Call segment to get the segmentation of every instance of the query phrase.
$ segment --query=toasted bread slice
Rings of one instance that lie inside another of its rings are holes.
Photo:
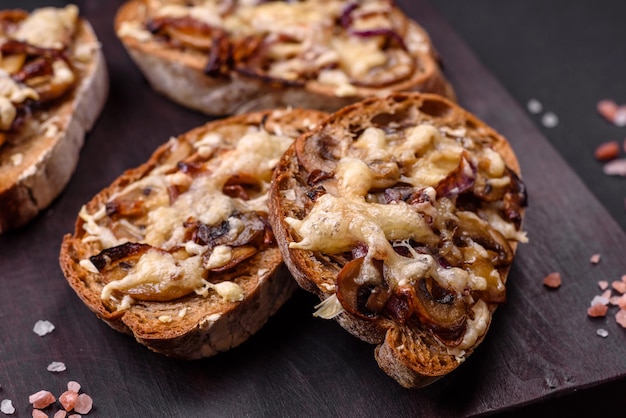
[[[108,79],[105,61],[95,34],[88,22],[78,17],[78,9],[72,5],[63,9],[45,8],[28,13],[20,10],[0,11],[0,83],[3,87],[0,93],[0,158],[0,233],[23,226],[51,203],[67,184],[76,166],[85,135],[93,126],[103,107],[108,93]]]
[[[310,0],[291,2],[246,2],[182,2],[174,0],[130,0],[119,9],[115,23],[116,32],[130,55],[155,90],[184,106],[213,115],[221,115],[290,106],[330,111],[369,96],[384,96],[391,92],[414,90],[436,93],[453,98],[454,93],[440,70],[437,55],[425,30],[405,15],[390,0],[369,0],[361,2],[348,2],[341,0]]]
[[[322,119],[322,112],[300,110],[277,110],[243,115],[210,123],[174,138],[159,148],[144,165],[127,171],[83,207],[76,222],[75,233],[64,237],[60,255],[60,265],[71,287],[92,311],[116,330],[134,335],[136,340],[157,352],[177,358],[190,359],[210,356],[238,345],[258,330],[290,296],[297,286],[284,267],[268,221],[267,199],[273,169],[282,154],[295,138]]]
[[[312,131],[303,135],[290,147],[276,168],[270,198],[270,221],[287,266],[301,287],[319,296],[322,301],[314,315],[335,319],[353,335],[376,345],[375,356],[381,368],[404,387],[422,387],[449,373],[471,354],[484,337],[496,307],[505,301],[505,283],[517,244],[527,238],[520,228],[526,202],[525,188],[519,176],[519,166],[513,151],[505,139],[468,112],[440,96],[414,93],[399,94],[384,98],[371,98],[338,111]]]

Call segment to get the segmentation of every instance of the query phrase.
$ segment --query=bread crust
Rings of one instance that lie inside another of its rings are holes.
[[[68,96],[58,100],[53,107],[44,111],[36,111],[29,122],[32,126],[17,134],[20,138],[10,140],[0,147],[0,233],[18,228],[26,224],[53,201],[68,183],[77,165],[80,151],[84,142],[85,134],[91,130],[103,108],[108,94],[109,83],[105,59],[93,29],[87,21],[80,18],[72,49],[93,47],[90,60],[83,66],[77,66],[78,84]],[[14,160],[15,156],[19,156],[19,160]]]
[[[345,108],[333,114],[315,129],[301,136],[284,155],[275,171],[270,199],[270,220],[285,262],[300,287],[315,294],[324,302],[338,293],[337,279],[345,264],[324,254],[321,250],[294,249],[289,246],[304,239],[294,231],[287,218],[303,220],[312,212],[311,190],[315,190],[313,184],[325,185],[324,181],[317,183],[310,179],[323,173],[334,174],[339,156],[368,127],[376,125],[382,130],[417,125],[423,123],[445,129],[465,129],[468,137],[482,141],[500,154],[508,167],[519,176],[520,168],[515,155],[507,140],[474,116],[446,99],[434,95],[411,93],[398,93],[385,99],[371,98]],[[474,351],[484,338],[498,303],[487,302],[488,318],[485,329],[472,344],[461,352],[446,347],[430,328],[420,323],[405,323],[383,315],[367,319],[346,309],[333,318],[346,330],[360,339],[375,345],[375,358],[381,368],[405,388],[416,388],[426,386],[451,372]],[[510,264],[498,270],[504,283],[510,268]],[[285,198],[285,190],[295,190],[290,199]],[[508,240],[513,252],[517,246],[516,240]],[[524,215],[524,207],[518,209],[520,217]],[[341,211],[343,217],[354,217]]]
[[[204,72],[209,55],[189,48],[174,47],[154,39],[139,39],[135,36],[122,33],[121,29],[125,24],[138,25],[145,21],[147,10],[142,0],[131,0],[121,6],[115,18],[116,33],[133,60],[140,69],[153,89],[181,105],[212,115],[227,115],[288,106],[316,109],[329,112],[370,96],[383,96],[396,91],[422,91],[440,94],[454,100],[454,91],[440,70],[438,57],[425,30],[416,23],[405,17],[399,9],[395,11],[406,23],[411,36],[423,39],[426,47],[413,53],[420,69],[408,79],[384,88],[357,87],[355,95],[343,97],[334,93],[335,88],[313,81],[308,81],[302,86],[290,86],[244,75],[232,70],[227,76],[209,77]]]
[[[282,263],[280,252],[275,243],[263,248],[251,258],[246,260],[246,268],[230,279],[242,288],[244,297],[241,301],[228,301],[216,295],[203,296],[193,293],[169,301],[137,300],[127,309],[117,310],[101,298],[102,290],[107,283],[102,274],[91,272],[80,266],[81,260],[85,260],[101,251],[100,245],[83,241],[88,234],[83,227],[85,221],[79,216],[76,222],[75,232],[64,237],[60,253],[59,262],[68,282],[83,302],[101,319],[117,331],[131,335],[139,342],[155,352],[182,359],[194,359],[211,356],[239,345],[260,329],[266,322],[292,294],[297,286]],[[104,206],[115,194],[148,175],[153,170],[167,165],[175,165],[195,151],[181,151],[213,132],[225,132],[232,126],[247,128],[263,125],[274,131],[293,138],[324,117],[324,113],[305,110],[276,110],[237,116],[208,123],[172,139],[157,149],[147,162],[136,168],[128,170],[85,205],[86,212],[93,213]],[[216,156],[209,157],[209,161],[220,159]]]

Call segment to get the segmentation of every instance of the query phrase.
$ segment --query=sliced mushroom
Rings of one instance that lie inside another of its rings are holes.
[[[235,233],[231,231],[232,226],[230,220],[225,220],[218,224],[214,225],[207,225],[197,221],[192,221],[186,224],[187,232],[187,236],[196,243],[202,245],[208,245],[212,247],[220,245],[227,245],[234,247],[250,244],[258,247],[262,245],[268,240],[273,241],[273,235],[268,237],[267,229],[271,229],[265,215],[257,212],[247,212],[233,215],[230,217],[239,219],[243,228]]]
[[[240,264],[242,262],[246,260],[255,255],[259,251],[256,247],[244,245],[245,246],[241,246],[233,248],[232,253],[231,259],[225,264],[223,266],[212,268],[208,271],[215,272],[221,272],[229,270]]]
[[[345,264],[337,277],[337,288],[336,295],[342,306],[349,312],[361,318],[372,319],[377,317],[384,309],[390,297],[390,292],[388,286],[381,284],[375,284],[367,282],[363,282],[361,271],[364,263],[365,257],[359,257]]]
[[[455,233],[455,239],[467,244],[469,238],[474,242],[480,245],[490,254],[492,262],[494,266],[507,266],[511,264],[513,260],[513,251],[505,237],[486,222],[470,212],[461,211],[456,214],[459,220],[457,229]]]
[[[462,340],[466,331],[467,323],[467,307],[462,299],[450,292],[443,292],[439,289],[433,291],[431,283],[437,283],[431,279],[420,279],[414,287],[409,285],[398,287],[389,298],[383,312],[384,316],[402,325],[416,321],[431,332],[444,344],[451,347],[457,346]]]
[[[465,333],[467,324],[467,306],[461,296],[438,285],[437,281],[431,278],[422,278],[413,287],[401,289],[404,292],[408,292],[412,297],[412,308],[422,324],[431,329],[435,336],[448,346],[456,346],[461,342]]]

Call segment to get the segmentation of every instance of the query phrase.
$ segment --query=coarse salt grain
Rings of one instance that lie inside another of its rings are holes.
[[[543,280],[543,284],[547,287],[553,289],[559,288],[560,287],[562,283],[562,279],[560,273],[556,272],[553,272],[545,276]]]
[[[590,262],[594,265],[599,263],[601,259],[601,255],[599,254],[593,254],[590,259]]]
[[[53,418],[66,418],[67,414],[68,413],[64,410],[59,410],[54,414]]]
[[[46,320],[38,320],[35,324],[33,328],[33,330],[36,334],[40,336],[44,336],[47,334],[52,332],[55,328],[55,326],[50,322]]]
[[[620,307],[620,309],[626,309],[626,294],[624,294],[620,296],[614,296],[610,298],[610,302],[612,305],[616,305]]]
[[[609,334],[607,330],[602,328],[598,328],[596,332],[599,336],[604,338],[608,337]]]
[[[601,305],[608,305],[609,301],[609,299],[608,297],[604,295],[600,296],[601,295],[597,295],[591,300],[590,305],[591,306],[600,304]]]
[[[625,309],[621,309],[616,313],[615,318],[617,323],[623,327],[626,328],[626,311]]]
[[[603,169],[604,174],[612,176],[621,176],[626,177],[626,159],[622,158],[623,159],[616,159],[611,161],[604,164]]]
[[[619,106],[615,113],[613,120],[614,125],[619,126],[617,127],[622,127],[626,126],[626,106],[622,105],[623,106]]]
[[[78,396],[74,409],[76,413],[82,414],[86,414],[90,412],[92,408],[93,404],[93,400],[90,396],[85,393],[83,393]]]
[[[59,396],[59,401],[63,407],[66,411],[70,411],[74,409],[78,397],[78,393],[76,392],[70,391],[68,390]]]
[[[3,414],[9,415],[13,414],[15,411],[15,409],[11,400],[7,399],[3,399],[0,403],[0,412],[5,413]]]
[[[602,293],[601,297],[607,300],[611,297],[611,291],[610,289],[607,289]]]
[[[608,121],[612,123],[615,117],[615,114],[618,108],[618,106],[615,101],[609,99],[605,99],[598,102],[596,108],[599,114]]]
[[[542,117],[541,122],[544,127],[548,128],[552,128],[556,127],[559,123],[559,119],[558,119],[557,115],[551,112],[546,112]]]
[[[29,396],[29,403],[33,405],[33,407],[38,409],[42,409],[50,405],[56,401],[56,399],[52,393],[45,390],[41,390]]]
[[[626,283],[626,274],[624,275],[622,275],[621,280]]]
[[[535,99],[530,99],[527,104],[527,108],[529,112],[533,114],[537,114],[541,112],[543,110],[543,106],[541,102],[539,100]]]
[[[47,370],[51,372],[61,372],[66,370],[66,367],[64,363],[62,362],[58,362],[54,361],[47,366]]]
[[[81,386],[78,382],[74,381],[69,381],[67,385],[68,392],[69,391],[77,393],[80,391],[81,387]]]
[[[48,418],[48,417],[47,413],[37,409],[34,409],[32,412],[32,418]]]
[[[68,418],[81,418],[81,415],[79,414],[72,414],[67,417]]]
[[[587,313],[589,317],[604,317],[608,311],[608,307],[607,305],[599,304],[600,303],[592,305],[588,308]]]
[[[601,144],[595,149],[594,154],[595,158],[600,161],[608,161],[617,158],[619,155],[619,145],[617,141],[608,141],[610,142],[605,142]]]
[[[613,281],[611,284],[612,288],[616,291],[623,294],[626,293],[626,283],[620,280],[621,281]]]
[[[602,291],[607,289],[609,285],[608,281],[604,280],[600,280],[602,281],[598,281],[598,285]]]

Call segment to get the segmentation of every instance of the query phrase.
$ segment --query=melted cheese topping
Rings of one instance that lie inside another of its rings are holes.
[[[268,74],[276,78],[288,80],[311,78],[322,84],[332,87],[338,96],[354,96],[357,91],[352,80],[366,80],[375,70],[391,70],[398,54],[407,56],[401,60],[411,65],[416,58],[409,57],[417,51],[430,52],[429,42],[414,26],[398,21],[391,4],[384,0],[364,0],[350,12],[346,14],[347,3],[343,0],[310,0],[287,2],[278,1],[264,2],[238,2],[234,8],[229,7],[228,2],[213,0],[184,4],[176,0],[152,0],[148,2],[148,16],[156,18],[178,18],[189,17],[210,27],[224,30],[235,38],[258,35],[268,36],[268,55],[273,61],[269,62]],[[151,39],[150,32],[136,26],[124,23],[118,30],[118,36],[131,36],[143,43]],[[395,33],[405,38],[406,50],[390,46],[385,40],[385,31]],[[391,48],[397,56],[393,59],[385,50]],[[349,21],[347,27],[341,26],[340,21]],[[378,31],[382,32],[380,36],[371,35]],[[309,75],[315,66],[315,75]]]
[[[468,142],[426,123],[387,134],[380,129],[371,127],[363,131],[343,152],[334,171],[334,178],[323,183],[327,193],[319,196],[303,220],[287,216],[285,220],[297,239],[289,244],[290,248],[337,254],[351,251],[356,245],[366,245],[367,251],[356,283],[381,284],[380,272],[373,264],[374,259],[383,261],[385,280],[391,288],[415,284],[421,278],[432,277],[444,288],[455,292],[460,297],[468,291],[485,291],[490,285],[503,292],[504,284],[497,269],[472,268],[473,263],[491,265],[491,257],[488,251],[473,239],[466,238],[467,246],[461,248],[465,265],[460,267],[444,267],[432,255],[417,253],[410,241],[419,243],[437,251],[442,238],[434,231],[434,225],[446,225],[447,221],[458,222],[454,200],[444,197],[437,198],[436,185],[459,168],[462,158],[466,158],[494,183],[505,185],[510,182],[503,158],[489,147],[467,149],[463,144]],[[397,180],[410,185],[426,197],[423,202],[410,204],[402,200],[382,204],[368,199],[377,175],[375,163],[397,164],[403,175]],[[458,350],[471,347],[486,330],[489,319],[488,307],[482,300],[472,305],[474,316],[468,321],[466,334]],[[525,234],[499,216],[495,206],[487,206],[478,212],[489,225],[508,239],[526,242]],[[336,299],[330,298],[318,306],[317,316],[331,317],[341,312]],[[463,212],[466,218],[485,222],[472,212]],[[402,246],[406,248],[406,256],[401,255],[393,247]],[[470,170],[463,175],[474,176]]]
[[[38,80],[35,89],[13,79],[11,75],[20,72],[27,62],[26,53],[15,53],[4,57],[0,56],[0,131],[6,131],[10,130],[18,114],[18,108],[27,100],[39,101],[41,97],[38,91],[52,91],[55,97],[70,88],[76,81],[76,76],[68,64],[61,58],[44,58],[52,63],[52,76],[42,82]],[[27,15],[25,19],[16,23],[9,33],[6,33],[7,39],[17,40],[39,48],[53,49],[63,49],[69,47],[77,27],[78,17],[78,8],[74,5],[69,5],[63,8],[55,8],[51,7],[37,9]],[[6,40],[1,38],[0,43]],[[28,79],[23,83],[29,83]]]
[[[0,130],[9,130],[17,114],[16,105],[23,102],[28,99],[38,100],[40,95],[33,89],[24,85],[20,84],[13,80],[9,74],[0,68]]]
[[[159,166],[143,177],[110,196],[109,202],[127,199],[141,199],[148,213],[140,220],[134,219],[130,222],[122,217],[111,222],[107,216],[104,205],[90,215],[84,207],[80,213],[85,233],[83,241],[97,243],[102,250],[130,241],[128,235],[133,235],[133,241],[148,244],[153,247],[140,257],[135,264],[123,278],[111,281],[102,289],[101,298],[105,300],[113,300],[113,291],[130,292],[149,287],[151,292],[166,293],[173,289],[177,291],[183,288],[207,296],[210,289],[227,301],[238,301],[243,299],[244,292],[237,283],[226,281],[214,284],[207,281],[208,270],[224,266],[232,260],[232,248],[227,245],[217,245],[208,255],[209,247],[185,240],[186,223],[188,219],[195,219],[208,226],[218,225],[227,220],[230,228],[226,235],[234,240],[246,226],[235,214],[256,211],[268,212],[267,193],[273,170],[280,157],[294,139],[281,135],[275,135],[251,126],[231,147],[219,133],[212,132],[200,137],[193,145],[192,153],[209,148],[220,153],[219,157],[208,160],[203,171],[192,176],[182,171],[176,171],[176,165]],[[250,176],[259,182],[260,196],[247,201],[237,198],[232,198],[222,192],[224,186],[231,177],[240,174]],[[174,185],[186,187],[171,203],[168,191]],[[88,271],[93,272],[93,264],[84,259],[81,265]],[[184,254],[175,253],[180,248],[184,249]]]
[[[17,40],[26,42],[32,45],[44,48],[55,48],[60,49],[67,46],[75,30],[78,17],[78,7],[74,5],[68,5],[63,8],[56,8],[48,7],[34,10],[19,26],[15,33],[12,34],[12,38]]]

